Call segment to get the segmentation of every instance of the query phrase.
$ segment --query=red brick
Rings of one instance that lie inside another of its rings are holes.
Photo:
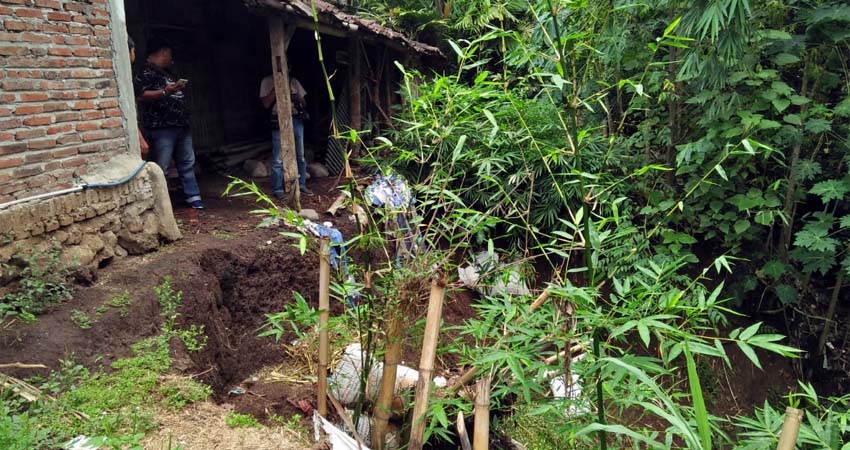
[[[27,146],[25,142],[20,142],[18,143],[8,144],[0,146],[0,156],[24,152],[27,150]]]
[[[64,102],[50,102],[48,103],[44,103],[43,106],[45,112],[65,111],[69,108],[68,104]]]
[[[77,121],[81,119],[81,114],[78,112],[66,112],[62,113],[59,113],[54,116],[56,124],[57,123],[72,121]]]
[[[67,148],[59,149],[50,152],[52,158],[56,159],[58,158],[62,158],[75,155],[78,153],[77,149],[72,147]]]
[[[0,92],[0,102],[3,103],[8,103],[16,101],[16,97],[15,94],[8,93],[4,93]]]
[[[65,123],[67,124],[58,125],[48,128],[47,133],[49,135],[55,135],[55,134],[71,132],[73,129],[73,125]]]
[[[73,53],[72,49],[65,47],[52,47],[48,49],[48,54],[52,56],[71,56],[74,54]]]
[[[0,0],[1,3],[4,3],[18,5],[26,5],[32,2],[29,1],[31,0]]]
[[[23,158],[18,157],[20,158],[0,159],[0,169],[10,168],[15,167],[17,167],[23,164]]]
[[[96,71],[89,69],[77,69],[71,71],[71,76],[75,78],[96,78],[98,75]]]
[[[82,35],[93,35],[92,27],[73,24],[67,27],[67,32],[71,34]]]
[[[109,25],[109,21],[108,19],[96,18],[91,18],[87,21],[92,25],[97,26],[105,26]]]
[[[96,68],[104,69],[113,67],[112,66],[112,61],[108,59],[98,59],[93,62],[92,66]]]
[[[90,57],[95,56],[96,52],[96,50],[90,47],[82,47],[78,48],[75,48],[73,51],[74,56],[85,57]]]
[[[39,33],[29,32],[25,32],[20,35],[22,40],[25,42],[35,43],[39,43],[41,44],[46,43],[50,43],[52,40],[50,36],[45,34]]]
[[[22,34],[18,33],[0,32],[0,41],[5,42],[16,42],[22,40]],[[0,16],[4,14],[0,13]]]
[[[13,172],[13,176],[20,179],[20,178],[29,177],[43,173],[43,167],[35,165],[37,166],[20,167]]]
[[[15,115],[27,115],[38,114],[43,112],[43,105],[23,105],[19,106],[15,109]]]
[[[93,99],[98,97],[98,92],[94,90],[89,90],[91,91],[81,91],[77,92],[76,97],[79,99]]]
[[[81,13],[85,13],[86,11],[86,6],[81,4],[78,2],[69,2],[65,4],[65,10],[67,11],[71,11]]]
[[[101,125],[99,122],[91,121],[81,122],[76,125],[76,130],[79,132],[83,132],[97,130],[101,129]]]
[[[62,5],[59,1],[53,0],[35,0],[35,5],[41,8],[47,8],[57,10],[62,10]]]
[[[103,111],[85,111],[87,112],[83,112],[82,119],[85,120],[94,120],[101,119],[105,117],[105,115]]]
[[[45,161],[51,159],[51,152],[47,151],[43,152],[30,152],[25,155],[25,163],[29,164],[32,163],[44,162]]]
[[[48,12],[47,19],[53,21],[68,22],[72,20],[72,16],[68,13],[56,12]]]
[[[70,158],[65,160],[61,162],[63,168],[74,167],[78,167],[87,164],[88,157],[83,156],[77,156],[79,157]]]
[[[29,23],[20,21],[12,20],[6,20],[4,23],[5,29],[8,31],[30,31],[35,29],[35,27]]]
[[[16,8],[15,11],[15,15],[22,18],[44,18],[44,11],[39,9],[21,8]]]
[[[109,137],[108,133],[105,131],[88,131],[90,132],[85,132],[81,134],[83,141],[87,142],[106,139]]]
[[[48,95],[44,93],[38,92],[40,93],[23,93],[19,95],[19,100],[22,102],[39,102],[48,100]]]
[[[28,54],[29,50],[25,47],[19,46],[0,46],[0,56],[22,56]]]
[[[0,120],[0,130],[5,130],[15,128],[17,128],[21,126],[21,120],[19,119],[6,119],[4,120]]]
[[[15,134],[15,138],[20,141],[22,141],[36,138],[40,138],[46,136],[46,130],[42,129],[28,129],[19,131]]]
[[[123,115],[122,111],[118,108],[112,108],[105,110],[105,116],[108,117],[122,117]]]
[[[114,108],[118,107],[118,103],[117,100],[106,100],[98,102],[98,108],[103,109]]]
[[[7,80],[3,81],[2,85],[2,89],[9,91],[24,90],[33,90],[35,87],[33,80],[25,79],[14,79],[12,80]]]
[[[0,142],[5,141],[9,141],[14,140],[14,133],[10,132],[0,132]]]
[[[88,24],[89,20],[87,16],[83,15],[77,15],[73,17],[73,21],[77,23],[84,24]]]
[[[89,38],[85,37],[73,36],[65,36],[64,39],[64,43],[68,45],[73,45],[77,46],[82,45],[89,45]]]
[[[11,115],[12,115],[13,111],[11,108],[0,108],[0,117],[7,117]]]
[[[43,23],[38,27],[41,31],[53,33],[69,33],[69,26],[64,23]]]
[[[74,102],[71,104],[71,108],[77,110],[94,109],[96,106],[94,102],[89,100],[85,101],[80,101]]]
[[[29,117],[23,120],[23,124],[29,126],[37,126],[48,125],[52,123],[53,121],[51,116],[39,116],[35,117]]]
[[[58,138],[57,142],[61,145],[73,144],[82,142],[80,135],[76,133],[69,134],[63,135]]]
[[[105,129],[117,128],[122,127],[123,123],[123,120],[118,118],[115,118],[104,121],[101,126]]]
[[[43,149],[57,146],[56,145],[56,138],[47,138],[49,139],[35,140],[31,140],[27,142],[27,147],[31,150]]]
[[[13,9],[8,7],[0,6],[0,16],[11,16],[13,13]]]

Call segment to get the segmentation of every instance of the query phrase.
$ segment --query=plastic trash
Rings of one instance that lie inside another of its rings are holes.
[[[590,413],[590,408],[585,401],[581,400],[582,392],[582,387],[579,381],[579,375],[572,373],[570,375],[570,383],[566,384],[566,378],[564,374],[554,377],[550,382],[550,389],[555,399],[563,399],[571,401],[564,412],[564,414],[567,418],[571,418],[581,416]]]
[[[329,378],[329,388],[331,392],[343,405],[350,406],[357,402],[360,391],[360,379],[365,361],[360,343],[352,343],[347,346],[340,361]],[[372,360],[366,386],[365,399],[373,403],[377,398],[383,372],[383,363]],[[419,378],[419,371],[403,365],[398,365],[397,369],[394,393],[398,394],[403,391],[414,388]],[[446,378],[437,376],[432,381],[439,387],[444,387],[448,384]]]
[[[236,387],[228,392],[229,395],[242,395],[246,393],[246,391],[244,388],[240,387]]]
[[[461,282],[467,287],[475,290],[484,295],[495,296],[502,294],[517,295],[529,295],[530,291],[521,274],[514,264],[500,264],[500,258],[498,254],[484,251],[476,254],[474,262],[468,266],[458,268],[458,275]],[[489,287],[481,282],[481,275],[495,271],[500,272]]]
[[[351,437],[332,423],[322,417],[315,411],[313,415],[314,431],[314,438],[317,443],[323,438],[323,432],[332,450],[369,450],[369,448],[365,448],[359,444],[356,440]]]
[[[65,450],[99,450],[104,443],[105,438],[101,437],[90,437],[79,435],[64,444],[62,448]]]

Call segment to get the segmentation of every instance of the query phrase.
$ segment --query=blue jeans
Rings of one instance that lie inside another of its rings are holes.
[[[173,157],[182,184],[186,202],[201,201],[200,189],[196,180],[194,170],[195,158],[190,128],[163,128],[150,130],[150,154],[149,159],[158,164],[166,175],[170,163]]]
[[[279,130],[272,130],[272,142],[273,148],[271,162],[271,177],[272,189],[275,194],[280,194],[284,193],[283,184],[283,176],[284,168],[282,159]],[[293,128],[296,151],[296,157],[299,176],[299,184],[302,188],[306,186],[306,160],[304,154],[304,125],[301,119],[293,117]]]

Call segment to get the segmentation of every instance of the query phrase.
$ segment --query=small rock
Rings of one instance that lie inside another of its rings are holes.
[[[307,171],[312,177],[317,178],[324,178],[329,176],[329,172],[327,168],[323,165],[316,162],[307,164]]]
[[[320,219],[319,215],[317,211],[313,209],[302,209],[299,213],[300,216],[304,218],[315,222],[319,220]]]
[[[122,247],[131,255],[139,255],[147,253],[157,249],[159,245],[158,237],[156,235],[141,233],[131,233],[123,230],[118,236],[118,244]]]
[[[243,164],[243,169],[250,174],[250,176],[257,178],[264,178],[269,176],[269,170],[265,163],[261,161],[253,160],[246,160]]]

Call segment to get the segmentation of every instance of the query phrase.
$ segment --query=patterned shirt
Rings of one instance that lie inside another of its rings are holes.
[[[304,106],[305,99],[307,92],[296,78],[290,76],[290,86],[292,102],[292,117],[304,120],[308,120],[309,116]],[[263,98],[270,94],[274,89],[274,77],[271,75],[264,78],[261,82],[259,97]],[[268,108],[269,112],[270,125],[271,129],[276,130],[279,128],[277,104],[275,99]]]
[[[185,91],[178,91],[149,102],[142,103],[142,124],[145,129],[182,128],[189,126],[190,113],[187,103]],[[134,79],[134,89],[136,97],[141,96],[146,91],[162,91],[168,84],[175,83],[177,78],[152,63],[146,63],[141,71]]]

